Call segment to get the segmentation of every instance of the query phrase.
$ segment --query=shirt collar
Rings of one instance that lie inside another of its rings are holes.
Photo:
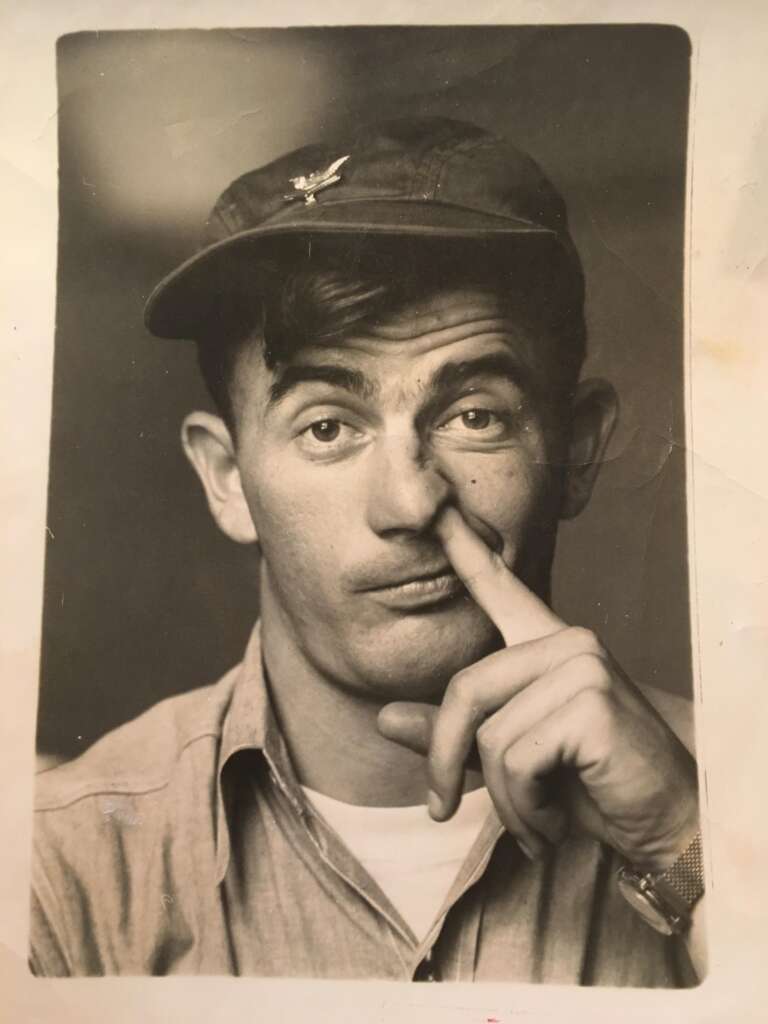
[[[252,633],[234,685],[231,700],[224,719],[217,769],[216,806],[216,886],[223,882],[230,861],[230,846],[226,778],[228,766],[243,751],[262,751],[274,781],[300,817],[304,817],[308,809],[306,800],[293,770],[288,752],[271,705],[262,655],[260,630],[258,622]],[[470,857],[476,871],[479,861],[483,868],[504,827],[492,809]]]
[[[233,688],[231,699],[223,724],[217,769],[216,810],[216,885],[221,884],[226,874],[230,857],[230,845],[226,777],[231,762],[243,751],[262,751],[275,781],[298,812],[304,809],[304,799],[290,764],[290,759],[271,706],[262,657],[260,629],[257,623],[251,636]]]

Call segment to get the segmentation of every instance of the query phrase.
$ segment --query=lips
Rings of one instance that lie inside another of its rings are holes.
[[[415,569],[411,566],[377,570],[373,571],[366,580],[361,582],[357,589],[369,591],[398,587],[425,580],[433,579],[440,576],[454,573],[451,566],[446,560],[439,563],[426,565]]]
[[[407,611],[444,603],[452,600],[464,592],[464,586],[448,564],[444,566],[415,574],[411,571],[406,575],[401,573],[388,581],[365,589],[369,596],[379,603],[391,609]]]

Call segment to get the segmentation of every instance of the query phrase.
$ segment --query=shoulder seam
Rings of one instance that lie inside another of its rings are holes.
[[[34,809],[35,813],[63,810],[82,800],[96,796],[109,794],[142,796],[164,789],[170,783],[170,775],[159,781],[148,782],[144,786],[132,784],[125,780],[118,780],[113,783],[104,782],[98,783],[83,783],[84,790],[72,796],[63,797],[61,801],[48,801],[40,805],[35,805]],[[207,730],[188,739],[178,750],[176,754],[176,759],[182,755],[187,748],[202,739],[210,737],[219,738],[221,733],[211,730]]]

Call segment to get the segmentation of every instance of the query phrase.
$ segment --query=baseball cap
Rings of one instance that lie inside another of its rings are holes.
[[[408,117],[365,127],[338,141],[304,146],[238,178],[219,197],[206,223],[202,248],[159,282],[145,305],[145,324],[155,336],[170,338],[192,338],[219,304],[235,267],[264,256],[273,240],[292,236],[355,238],[396,237],[496,241],[510,258],[529,258],[535,248],[558,265],[561,286],[570,278],[580,292],[583,287],[581,264],[569,233],[564,201],[534,160],[511,143],[467,122],[437,117]]]

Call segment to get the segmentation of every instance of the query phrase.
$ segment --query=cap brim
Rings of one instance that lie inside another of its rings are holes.
[[[549,240],[558,244],[558,235],[549,228],[526,221],[507,218],[431,201],[405,200],[361,200],[341,203],[325,202],[308,205],[300,201],[287,205],[286,210],[266,224],[238,233],[211,245],[180,265],[159,283],[148,298],[144,313],[145,325],[154,335],[166,338],[192,339],[217,303],[233,261],[254,260],[263,255],[269,241],[280,237],[301,236],[376,236],[472,239],[508,238]]]

